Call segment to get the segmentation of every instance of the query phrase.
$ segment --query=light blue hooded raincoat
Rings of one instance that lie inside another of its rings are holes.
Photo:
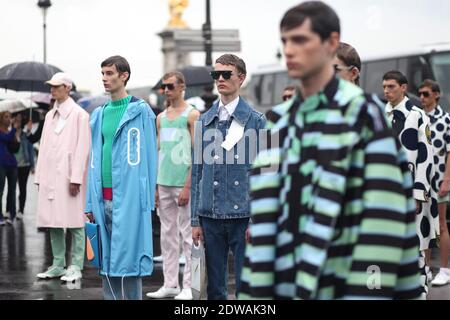
[[[102,266],[99,274],[115,277],[128,277],[132,276],[141,277],[151,275],[153,268],[153,254],[151,212],[154,208],[155,193],[157,172],[157,142],[155,121],[156,117],[150,107],[145,101],[132,97],[131,101],[120,122],[113,141],[112,152],[113,213],[112,218],[112,234],[110,238],[105,226],[104,205],[102,190],[102,152],[103,140],[101,132],[104,106],[95,110],[92,114],[90,122],[92,133],[92,149],[89,168],[86,212],[92,212],[95,220],[99,225],[102,245]]]

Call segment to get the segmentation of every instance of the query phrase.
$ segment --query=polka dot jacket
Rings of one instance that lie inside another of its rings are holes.
[[[389,102],[385,110],[389,121],[392,123],[392,127],[406,153],[408,161],[408,165],[414,181],[413,194],[414,198],[418,201],[420,213],[416,217],[416,228],[420,243],[420,250],[424,250],[435,246],[439,233],[439,224],[437,198],[437,191],[432,183],[432,179],[435,175],[434,154],[431,138],[430,120],[424,111],[413,105],[409,99],[405,98],[401,103],[394,108]]]
[[[432,181],[435,185],[436,190],[439,190],[444,178],[445,171],[446,167],[446,163],[447,155],[450,151],[450,115],[446,112],[438,105],[433,111],[426,114],[429,116],[430,120],[431,137],[434,151],[434,156],[435,174]]]

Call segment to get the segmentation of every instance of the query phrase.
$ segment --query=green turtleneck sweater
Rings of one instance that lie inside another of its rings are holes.
[[[131,99],[131,95],[127,97],[119,100],[109,102],[105,108],[103,113],[102,130],[103,141],[102,158],[102,182],[103,188],[112,188],[112,173],[111,169],[112,165],[112,147],[114,136],[118,128],[120,122],[126,110]]]

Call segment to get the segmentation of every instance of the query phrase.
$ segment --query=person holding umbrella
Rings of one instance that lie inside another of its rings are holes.
[[[35,176],[35,182],[39,189],[37,215],[37,228],[49,228],[53,255],[53,264],[44,272],[40,273],[36,276],[41,279],[60,277],[64,281],[75,281],[81,279],[84,260],[85,240],[85,220],[84,211],[87,177],[87,170],[91,141],[89,121],[89,115],[69,97],[73,82],[66,73],[57,73],[47,82],[51,87],[51,94],[56,101],[53,109],[47,113],[44,125]],[[72,257],[71,265],[65,270],[66,242],[64,228],[72,233]]]
[[[25,128],[26,115],[22,113],[15,114],[15,120],[19,127],[17,130],[17,134],[20,145],[19,150],[14,155],[17,161],[18,173],[18,178],[17,180],[19,188],[19,209],[16,216],[17,220],[22,220],[27,196],[27,183],[30,172],[34,174],[35,168],[35,157],[33,144],[40,140],[44,122],[40,121],[38,129],[35,133],[31,133],[32,127],[32,122],[31,118],[27,123]]]
[[[17,162],[13,154],[18,144],[16,134],[19,125],[16,120],[14,123],[14,127],[10,130],[11,122],[11,113],[6,111],[7,112],[0,112],[0,226],[4,226],[6,223],[12,225],[16,216],[15,199],[15,193],[17,178]],[[10,215],[5,221],[2,211],[2,199],[6,178],[8,181],[7,212],[8,210]]]

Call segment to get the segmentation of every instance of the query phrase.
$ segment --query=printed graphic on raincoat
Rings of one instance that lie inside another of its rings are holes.
[[[89,166],[87,199],[85,213],[92,212],[95,220],[99,224],[102,244],[102,263],[101,274],[114,277],[145,276],[151,275],[153,268],[152,234],[151,213],[154,207],[157,167],[157,148],[155,116],[149,105],[142,100],[132,97],[131,101],[120,122],[113,141],[112,150],[112,167],[113,199],[112,234],[111,239],[105,227],[104,206],[102,191],[102,132],[101,132],[104,107],[96,109],[91,117],[92,140],[93,144]]]
[[[431,142],[430,118],[420,109],[414,106],[408,98],[405,98],[399,105],[394,108],[388,103],[385,110],[393,129],[404,149],[408,160],[408,165],[413,177],[413,195],[416,201],[419,201],[421,208],[420,213],[416,217],[416,222],[417,232],[420,243],[420,250],[424,250],[436,246],[436,240],[439,235],[439,220],[437,200],[437,191],[432,183],[432,179],[435,175],[434,156],[434,151]]]
[[[91,134],[89,124],[89,115],[69,97],[65,102],[60,105],[56,104],[54,108],[46,115],[41,141],[35,176],[35,184],[39,185],[37,216],[37,226],[52,228],[84,228],[85,222],[84,210],[86,193],[88,158],[91,145]],[[74,197],[69,194],[69,183],[80,184],[80,193]]]

